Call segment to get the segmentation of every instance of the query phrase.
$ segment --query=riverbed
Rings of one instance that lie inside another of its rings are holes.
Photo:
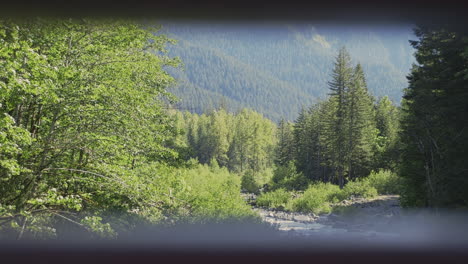
[[[327,214],[317,215],[310,213],[289,212],[256,207],[254,205],[253,210],[259,213],[263,220],[274,225],[287,236],[307,237],[352,238],[387,240],[397,239],[402,235],[394,227],[400,218],[400,212],[399,197],[396,195],[383,195],[372,199],[368,199],[358,198],[347,200],[335,205],[332,213]]]

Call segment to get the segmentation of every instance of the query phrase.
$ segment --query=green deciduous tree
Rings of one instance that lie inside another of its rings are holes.
[[[400,154],[400,144],[398,135],[400,126],[399,122],[400,120],[400,109],[394,105],[386,95],[379,100],[376,106],[376,126],[379,131],[376,144],[376,154],[374,167],[390,169],[396,169]]]
[[[190,158],[196,158],[202,163],[208,164],[213,159],[222,167],[226,167],[235,172],[244,172],[252,169],[254,173],[272,166],[274,157],[274,150],[276,142],[276,127],[274,123],[253,110],[245,109],[236,114],[229,113],[223,109],[218,109],[202,115],[194,114],[189,114],[185,120],[187,144],[191,150]]]
[[[43,221],[36,214],[51,216],[49,223],[63,221],[91,230],[106,227],[97,225],[96,221],[102,218],[97,213],[115,209],[125,212],[146,206],[129,187],[136,176],[135,171],[150,162],[162,162],[174,159],[178,154],[165,143],[174,135],[173,126],[164,108],[163,98],[173,99],[165,89],[174,79],[163,70],[163,66],[175,66],[177,61],[164,56],[164,46],[173,41],[162,35],[155,35],[157,28],[150,28],[132,21],[77,19],[32,19],[19,22],[0,20],[0,141],[0,177],[3,181],[0,205],[3,217],[1,225],[16,224],[25,228],[40,228],[27,223]],[[163,209],[155,205],[153,212]]]

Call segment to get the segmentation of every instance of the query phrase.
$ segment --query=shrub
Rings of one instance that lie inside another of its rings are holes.
[[[369,184],[371,186],[375,188],[379,194],[399,194],[400,192],[401,180],[396,174],[389,170],[381,170],[377,172],[372,171],[369,176],[365,179]]]
[[[250,193],[259,194],[260,185],[258,184],[257,183],[255,179],[252,171],[247,171],[242,177],[241,184],[241,188],[246,191]]]
[[[339,186],[328,183],[316,183],[309,186],[302,196],[296,199],[292,200],[288,206],[289,210],[304,212],[310,212],[318,214],[321,213],[326,213],[331,212],[330,203],[334,202],[338,202],[340,196],[340,192]]]
[[[272,208],[277,208],[282,209],[286,208],[286,206],[291,198],[292,194],[287,191],[283,188],[281,188],[274,191],[266,193],[263,194],[258,197],[256,203],[257,205]]]
[[[199,165],[197,169],[184,170],[180,171],[184,180],[186,187],[183,192],[178,193],[177,198],[184,202],[184,207],[188,207],[189,213],[186,218],[193,222],[217,222],[255,219],[256,215],[242,198],[239,194],[241,185],[238,175],[232,174],[225,168],[211,168],[205,165]]]
[[[296,167],[293,162],[289,162],[286,166],[278,166],[275,170],[271,182],[271,187],[273,190],[281,188],[285,188],[287,190],[302,190],[306,189],[310,181],[304,176],[302,172],[298,173]]]
[[[274,171],[273,168],[267,168],[257,172],[256,173],[254,177],[255,181],[259,186],[263,186],[266,184],[270,183],[274,175]]]
[[[149,164],[135,169],[135,174],[122,179],[126,186],[122,191],[128,198],[126,210],[147,220],[152,224],[159,224],[163,222],[176,222],[195,223],[233,221],[242,221],[256,218],[255,214],[240,196],[240,176],[229,172],[226,168],[198,164],[188,168],[176,168],[160,164]],[[123,206],[121,200],[114,199],[116,205]],[[106,196],[106,202],[113,201]]]
[[[357,180],[355,181],[351,181],[346,184],[342,191],[340,195],[340,200],[348,199],[349,198],[353,196],[366,198],[370,198],[374,197],[378,195],[376,188],[372,187],[369,182],[365,180]]]

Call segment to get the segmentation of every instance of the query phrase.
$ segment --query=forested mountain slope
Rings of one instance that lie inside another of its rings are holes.
[[[184,68],[170,71],[180,82],[172,91],[181,98],[180,108],[199,113],[217,107],[221,104],[226,104],[231,111],[242,107],[250,107],[264,114],[274,120],[279,120],[282,116],[293,121],[302,105],[307,106],[319,98],[326,98],[333,60],[339,48],[346,46],[357,63],[361,63],[366,73],[369,90],[376,97],[387,95],[398,105],[403,90],[407,85],[406,76],[414,60],[413,49],[407,40],[414,39],[410,26],[355,26],[264,24],[232,24],[174,23],[164,22],[163,32],[178,40],[177,44],[169,48],[169,55],[180,57],[184,63]]]

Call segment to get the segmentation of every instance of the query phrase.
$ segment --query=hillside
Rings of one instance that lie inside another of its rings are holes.
[[[339,48],[346,45],[355,63],[361,63],[366,74],[369,90],[376,97],[387,95],[398,105],[403,89],[407,86],[406,75],[414,61],[413,52],[408,40],[414,38],[410,26],[369,26],[295,25],[270,24],[260,25],[207,24],[199,23],[181,24],[165,22],[163,32],[179,42],[175,45],[169,48],[169,55],[180,57],[184,64],[182,69],[168,69],[179,80],[178,85],[171,90],[180,98],[179,108],[199,113],[217,107],[221,104],[227,105],[228,109],[234,111],[242,107],[250,107],[276,121],[283,117],[290,120],[294,119],[302,105],[307,106],[320,98],[326,98],[328,91],[328,86],[333,62]]]

